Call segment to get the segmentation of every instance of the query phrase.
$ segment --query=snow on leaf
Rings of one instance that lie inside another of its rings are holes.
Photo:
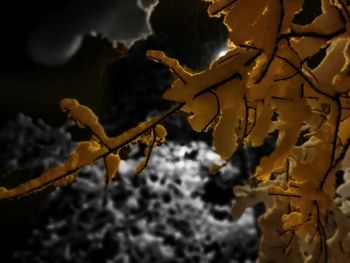
[[[293,1],[282,1],[283,3],[283,7],[284,13],[283,22],[281,28],[281,33],[286,33],[290,32],[291,28],[291,25],[294,18],[294,15],[300,11],[301,11],[302,7],[304,3],[304,0],[295,0]]]
[[[319,66],[313,70],[313,75],[317,78],[319,85],[320,90],[321,90],[328,94],[334,95],[337,93],[349,92],[350,87],[344,83],[340,82],[344,73],[346,74],[347,69],[349,66],[346,57],[349,50],[348,46],[349,44],[349,40],[345,38],[339,38],[332,42],[330,46],[327,50],[327,54]],[[335,81],[338,85],[333,85]],[[334,77],[336,79],[334,82]]]
[[[330,2],[334,1],[322,0],[322,14],[317,17],[309,24],[303,26],[294,24],[292,24],[292,28],[295,32],[302,33],[311,32],[316,35],[325,36],[333,34],[336,32],[344,30],[342,20],[336,7]]]
[[[166,135],[167,137],[167,132],[164,126],[160,124],[157,124],[154,129],[155,135],[156,135],[156,139],[158,144],[156,145],[160,145],[164,143],[165,143]]]
[[[303,61],[308,58],[317,53],[321,48],[321,47],[325,45],[326,41],[326,40],[321,38],[307,37],[292,37],[290,40],[290,44],[293,49],[298,55],[302,61]]]
[[[267,52],[272,51],[279,30],[280,22],[277,20],[280,18],[281,8],[279,0],[241,0],[235,2],[225,18],[225,22],[230,30],[230,38],[234,43],[250,45],[264,50]],[[241,21],[250,21],[243,24]]]
[[[95,136],[104,143],[107,143],[108,137],[105,132],[98,120],[98,118],[91,109],[86,106],[82,105],[75,99],[66,98],[61,101],[61,109],[67,113],[69,118],[70,118],[81,128],[89,128],[92,133]]]

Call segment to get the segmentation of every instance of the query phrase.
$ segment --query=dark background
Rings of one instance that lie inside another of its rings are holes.
[[[31,1],[24,4],[13,1],[1,10],[2,37],[0,45],[0,103],[1,115],[3,119],[20,111],[37,118],[42,118],[50,124],[59,124],[63,120],[58,108],[60,99],[66,97],[74,97],[101,113],[117,102],[127,90],[132,91],[136,84],[143,84],[150,62],[146,62],[144,56],[147,49],[164,50],[169,56],[176,57],[185,65],[194,69],[204,69],[213,59],[217,51],[225,45],[225,29],[218,19],[208,19],[205,4],[198,0],[178,1],[162,0],[149,18],[148,12],[136,6],[136,1],[88,1],[76,0],[74,1],[51,1],[47,2]],[[128,45],[138,37],[154,32],[145,39],[139,40],[132,47],[126,59],[120,61],[122,51],[113,50],[111,41],[118,42]],[[91,30],[97,32],[103,40],[84,38]],[[150,1],[144,1],[147,7]],[[146,81],[155,81],[154,78]]]

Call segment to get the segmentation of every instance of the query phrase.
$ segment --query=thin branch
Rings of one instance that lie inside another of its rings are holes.
[[[301,69],[300,69],[291,62],[288,59],[278,55],[276,57],[284,61],[294,69],[297,71],[310,86],[312,88],[317,92],[322,95],[333,100],[335,99],[334,97],[318,89],[310,79],[303,73]]]
[[[287,250],[291,245],[293,241],[295,236],[295,232],[293,231],[292,230],[292,234],[286,245],[283,249],[283,253],[287,255]]]
[[[148,130],[153,128],[157,125],[182,108],[186,103],[178,103],[173,105],[170,109],[161,115],[155,118],[151,121],[145,125],[145,128],[133,135],[128,137],[120,143],[116,145],[110,149],[104,148],[100,155],[99,155],[90,163],[94,163],[98,160],[105,157],[110,154],[122,148],[131,143],[138,138]],[[72,169],[67,171],[67,172],[53,178],[46,180],[44,184],[37,186],[31,188],[30,183],[34,180],[38,180],[40,177],[24,183],[13,188],[7,190],[6,196],[1,198],[0,200],[9,200],[19,198],[32,193],[36,191],[40,190],[53,184],[63,178],[73,173],[77,172],[81,169],[87,165],[80,165]],[[19,186],[24,189],[19,195],[13,190],[18,189]],[[123,134],[117,137],[126,136]]]
[[[301,195],[293,194],[275,193],[270,192],[268,194],[270,195],[277,196],[288,197],[299,198],[303,197]]]
[[[204,94],[205,93],[215,90],[224,84],[228,82],[237,78],[240,79],[242,78],[241,74],[237,72],[234,72],[233,74],[222,80],[216,83],[205,88],[194,95],[193,98],[194,99]]]
[[[207,131],[207,130],[215,119],[219,116],[221,111],[220,110],[221,108],[220,101],[217,94],[215,92],[211,91],[208,92],[213,95],[215,97],[217,105],[217,111],[214,115],[209,121],[205,127],[200,131],[203,132]]]
[[[341,97],[337,96],[335,101],[336,103],[336,119],[334,125],[335,128],[332,146],[331,158],[329,167],[319,185],[320,189],[323,189],[324,185],[327,180],[329,175],[330,175],[332,170],[336,167],[341,160],[342,159],[337,158],[335,161],[336,150],[336,148],[338,137],[339,128],[341,121],[341,105],[340,98]],[[343,151],[348,149],[344,147]],[[344,154],[345,156],[345,151]]]
[[[214,16],[218,14],[227,8],[228,8],[236,2],[239,0],[232,0],[230,1],[224,5],[219,7],[218,9],[210,11],[210,15]]]
[[[298,73],[296,70],[296,72],[289,76],[281,78],[275,79],[272,81],[277,82],[291,79],[299,74]]]
[[[324,255],[325,261],[323,262],[327,263],[328,261],[328,254],[327,241],[326,243],[327,238],[326,233],[324,229],[323,225],[321,221],[320,210],[317,201],[314,201],[314,204],[316,208],[317,214],[317,227],[319,231],[321,242],[321,254],[323,250],[324,251]]]
[[[241,144],[243,141],[245,137],[246,139],[246,136],[248,128],[248,123],[249,113],[249,109],[247,99],[245,95],[243,98],[244,99],[245,113],[245,122],[243,134],[242,133]]]
[[[252,107],[247,106],[249,107],[247,107],[248,111],[248,115],[249,113],[249,109],[252,109],[254,112],[254,118],[252,126],[249,131],[247,129],[245,136],[246,137],[248,137],[255,126],[256,122],[257,115],[256,112],[256,108]],[[248,126],[248,123],[247,124]]]
[[[260,76],[259,76],[255,82],[255,84],[257,84],[261,82],[266,75],[272,63],[277,52],[278,48],[279,37],[277,37],[274,44],[273,48],[272,53],[266,65],[263,69]],[[280,13],[277,29],[276,35],[278,36],[280,35],[284,17],[285,13],[284,14],[283,0],[281,0],[279,1],[280,9]]]
[[[155,146],[156,138],[156,134],[154,130],[154,128],[152,128],[151,131],[152,138],[151,143],[147,146],[145,160],[142,164],[142,166],[138,173],[139,174],[146,168],[150,160],[151,154]]]
[[[249,50],[250,49],[256,50],[262,53],[263,51],[263,50],[257,47],[245,44],[238,44],[239,47],[246,48]]]
[[[221,58],[216,62],[215,62],[217,65],[222,64],[227,61],[241,54],[242,53],[233,53],[235,54],[231,54],[225,57]]]
[[[346,33],[346,28],[342,28],[334,32],[327,34],[320,33],[314,32],[297,32],[293,30],[292,29],[290,33],[281,34],[279,38],[281,39],[300,38],[305,37],[309,37],[318,39],[329,40],[338,36],[342,34]]]

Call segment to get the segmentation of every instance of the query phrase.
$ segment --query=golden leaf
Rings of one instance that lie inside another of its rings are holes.
[[[116,176],[119,166],[120,162],[120,158],[118,154],[110,153],[104,159],[105,166],[106,172],[106,182],[111,182],[114,177]]]
[[[236,150],[238,146],[238,140],[239,138],[237,134],[238,124],[238,118],[236,110],[234,107],[224,110],[223,110],[218,124],[215,128],[213,137],[213,145],[216,152],[225,160],[227,160],[231,158],[233,154]]]

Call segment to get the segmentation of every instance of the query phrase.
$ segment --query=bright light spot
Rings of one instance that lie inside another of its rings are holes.
[[[266,6],[263,11],[262,13],[263,17],[269,10],[270,9]]]
[[[225,55],[226,55],[229,50],[230,49],[225,49],[223,50],[222,50],[218,53],[217,58],[219,58]]]
[[[222,57],[227,54],[227,53],[230,49],[227,47],[224,48],[220,50],[219,51],[216,56],[215,58],[216,60],[220,58],[221,57]]]

